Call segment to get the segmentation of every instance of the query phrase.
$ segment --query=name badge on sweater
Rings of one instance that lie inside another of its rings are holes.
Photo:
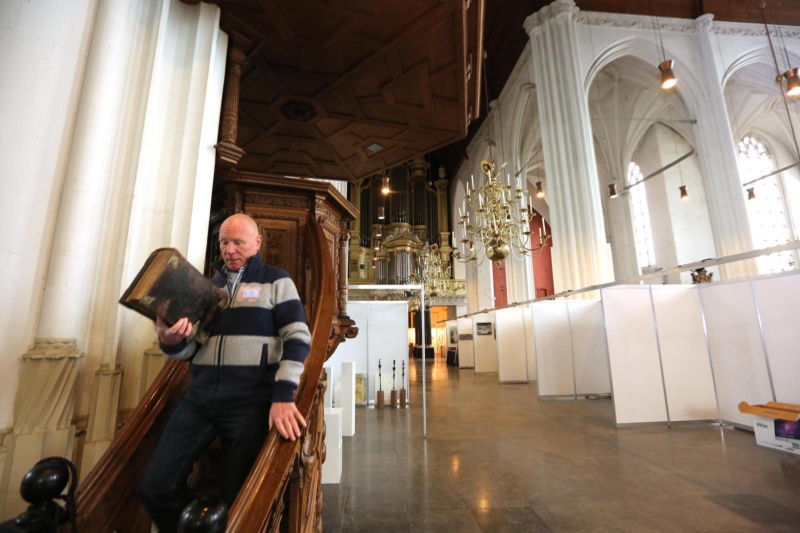
[[[242,293],[242,297],[245,299],[256,299],[260,297],[261,288],[243,288]]]

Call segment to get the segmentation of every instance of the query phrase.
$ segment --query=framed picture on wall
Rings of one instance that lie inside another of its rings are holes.
[[[458,341],[457,326],[453,325],[450,325],[448,329],[449,329],[449,344],[452,345],[457,344]]]
[[[476,325],[476,335],[492,335],[492,323],[488,322],[477,322]]]

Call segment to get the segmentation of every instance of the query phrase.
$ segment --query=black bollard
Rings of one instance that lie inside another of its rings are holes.
[[[71,519],[73,531],[77,533],[74,494],[77,483],[77,472],[75,467],[69,460],[59,457],[51,457],[39,461],[24,477],[21,483],[20,490],[22,498],[30,504],[26,511],[16,518],[0,524],[0,533],[43,533],[57,530],[57,526]],[[54,499],[63,499],[66,504],[66,508],[56,503]],[[61,494],[69,483],[70,487],[65,497]]]
[[[213,496],[203,496],[193,501],[185,507],[180,517],[178,527],[178,533],[224,533],[226,529],[228,516],[228,510],[227,506],[219,497]]]

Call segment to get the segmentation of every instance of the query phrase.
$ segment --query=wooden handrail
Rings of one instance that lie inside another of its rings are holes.
[[[293,442],[281,438],[273,427],[270,432],[255,464],[229,513],[227,533],[251,533],[265,530],[271,515],[278,507],[295,460],[299,454],[303,438]],[[307,250],[314,275],[312,293],[316,299],[313,303],[311,320],[312,340],[310,352],[306,362],[300,385],[295,396],[295,403],[307,422],[311,414],[323,365],[326,358],[336,294],[336,284],[330,251],[322,226],[315,220],[310,220],[307,226]]]
[[[126,424],[80,486],[76,496],[79,531],[109,531],[144,532],[149,531],[150,518],[136,499],[136,490],[143,471],[169,417],[184,395],[189,380],[188,363],[169,359]],[[65,524],[60,531],[71,531],[70,526]]]
[[[167,421],[185,393],[190,377],[187,363],[169,360],[112,444],[80,486],[76,496],[79,530],[95,532],[150,532],[150,519],[136,497],[138,483]],[[306,247],[313,275],[310,328],[312,335],[311,348],[295,399],[299,410],[308,421],[311,414],[331,333],[336,287],[330,250],[322,227],[317,221],[309,218]],[[263,530],[283,494],[289,474],[299,453],[303,439],[293,442],[281,439],[273,428],[269,433],[257,460],[229,515],[229,532],[250,533]],[[68,525],[62,527],[61,532],[71,531]]]

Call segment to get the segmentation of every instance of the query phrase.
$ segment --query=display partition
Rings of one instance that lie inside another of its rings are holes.
[[[652,306],[658,333],[667,403],[670,422],[676,422],[720,419],[713,382],[713,375],[707,347],[700,302],[695,289],[689,285],[656,285],[651,287]]]
[[[602,307],[599,301],[565,301],[542,301],[531,304],[532,327],[537,373],[537,388],[539,398],[580,397],[611,394],[611,390]]]
[[[349,304],[366,305],[366,314],[356,311],[355,315],[365,317],[361,319],[368,329],[372,326],[372,334],[367,333],[368,345],[366,349],[368,361],[366,367],[370,373],[377,370],[377,353],[386,354],[388,363],[384,363],[381,372],[392,373],[391,359],[397,361],[397,380],[401,379],[401,362],[405,362],[406,376],[409,376],[408,343],[407,331],[408,317],[408,301],[393,301],[348,301],[348,308],[350,315],[356,322],[356,327],[360,327]],[[383,294],[397,293],[407,297],[408,293],[418,292],[420,296],[421,308],[426,308],[426,294],[421,285],[348,285],[348,292],[371,291],[379,291]],[[422,400],[423,438],[427,438],[427,397],[426,358],[422,356]],[[329,361],[340,355],[344,347],[343,357],[364,356],[362,347],[360,355],[351,355],[346,348],[348,341],[340,345]],[[422,354],[426,351],[425,335],[422,335]],[[422,313],[421,329],[425,331],[425,314]],[[387,331],[396,332],[396,336],[387,336]],[[376,355],[371,357],[368,355],[374,350]],[[370,391],[369,396],[374,398],[374,391]],[[398,309],[403,309],[401,318]],[[358,351],[357,347],[350,347],[354,351]],[[398,354],[401,349],[404,355]],[[398,380],[398,388],[402,388]],[[379,357],[383,363],[383,356]]]
[[[696,285],[618,286],[602,289],[602,296],[617,424],[716,420],[744,427],[752,427],[752,416],[739,412],[738,405],[742,400],[752,404],[773,401],[788,403],[800,403],[800,388],[795,384],[800,371],[800,359],[796,355],[800,339],[800,332],[793,314],[795,302],[800,301],[800,276],[796,272],[778,275]]]
[[[475,364],[473,323],[471,318],[457,318],[458,335],[459,368],[474,368]]]
[[[711,358],[721,420],[752,428],[752,416],[738,411],[738,405],[742,400],[752,404],[776,400],[771,384],[762,338],[758,312],[751,282],[746,280],[707,284],[699,290],[709,338],[708,347]]]
[[[765,346],[777,401],[787,403],[800,404],[800,344],[800,327],[798,327],[797,308],[800,297],[800,275],[792,274],[784,274],[754,280],[754,290],[760,314],[765,342]]]
[[[472,316],[472,325],[474,353],[474,369],[475,373],[498,373],[497,348],[495,334],[495,319],[494,312],[489,313],[480,313]]]
[[[498,382],[503,383],[527,383],[529,379],[528,375],[527,354],[527,338],[530,334],[525,330],[525,316],[527,309],[521,308],[507,308],[495,310],[496,340],[496,348],[498,367]]]

